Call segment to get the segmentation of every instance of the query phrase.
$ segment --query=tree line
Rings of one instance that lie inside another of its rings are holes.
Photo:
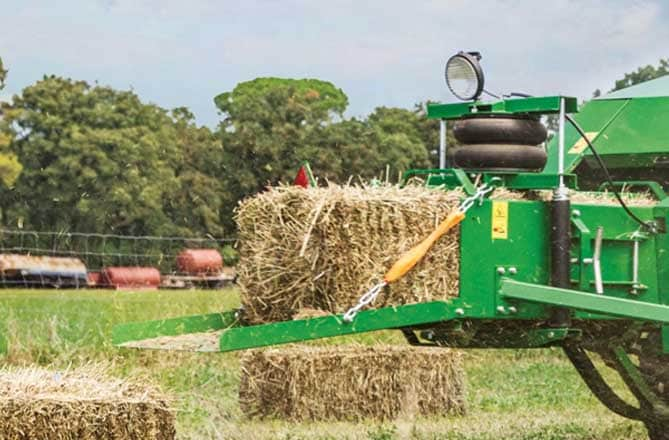
[[[45,76],[0,106],[0,222],[4,227],[56,231],[78,231],[132,235],[224,236],[234,234],[233,210],[241,199],[262,190],[266,185],[292,180],[301,161],[308,160],[320,178],[341,182],[353,177],[373,178],[388,170],[394,175],[406,169],[435,166],[438,141],[438,122],[425,118],[423,104],[410,109],[380,107],[364,118],[345,117],[349,97],[331,82],[313,79],[260,78],[245,82],[213,98],[221,119],[215,130],[196,124],[194,116],[186,107],[167,109],[142,101],[136,93],[55,76]],[[624,86],[666,73],[668,60],[662,60],[657,68],[649,66],[624,76]],[[8,74],[0,61],[0,89],[4,86]]]

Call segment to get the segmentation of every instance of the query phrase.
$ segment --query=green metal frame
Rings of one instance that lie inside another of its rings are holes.
[[[501,280],[499,293],[503,298],[539,303],[554,306],[563,307],[614,316],[665,323],[669,323],[669,306],[659,304],[647,303],[636,300],[625,299],[554,287],[520,282],[506,278]]]
[[[235,312],[123,324],[115,327],[113,333],[113,344],[121,346],[126,343],[160,337],[223,330],[220,336],[220,351],[229,351],[280,344],[387,329],[408,327],[445,321],[455,317],[459,306],[440,301],[423,303],[361,311],[352,323],[344,322],[340,315],[335,315],[250,326],[241,326],[235,316]]]
[[[475,114],[537,114],[537,115],[558,113],[560,109],[560,100],[565,98],[565,109],[567,113],[574,113],[578,111],[578,106],[577,99],[573,97],[552,96],[550,97],[533,97],[527,98],[502,100],[490,103],[480,102],[481,101],[449,104],[428,104],[427,109],[427,117],[433,119],[445,119],[447,120],[458,119]]]
[[[460,169],[410,169],[403,173],[400,185],[405,186],[412,177],[427,177],[426,186],[430,187],[439,188],[453,189],[458,187],[463,189],[467,195],[473,195],[476,191],[475,186],[464,171]]]

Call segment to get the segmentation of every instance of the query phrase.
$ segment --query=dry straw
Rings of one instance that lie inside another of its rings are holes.
[[[242,359],[242,375],[239,393],[241,410],[249,417],[290,419],[295,421],[306,420],[330,420],[391,419],[407,417],[464,413],[464,381],[460,353],[444,348],[418,348],[407,346],[353,346],[291,346],[279,349],[261,350],[246,353]]]
[[[288,186],[275,187],[241,202],[236,215],[241,246],[241,260],[238,268],[238,279],[246,318],[252,323],[287,320],[307,309],[339,314],[356,303],[361,294],[378,281],[397,258],[429,234],[447,214],[459,204],[464,194],[460,191],[429,190],[419,186],[395,187],[344,186],[330,185],[326,187],[306,189]],[[386,289],[375,302],[375,307],[430,301],[457,296],[459,273],[459,228],[455,228],[438,242],[422,261],[404,278]],[[519,198],[517,194],[499,190],[496,197]]]
[[[169,410],[166,397],[148,385],[109,378],[101,367],[88,367],[77,371],[55,372],[37,368],[0,370],[0,436],[3,440],[52,439],[170,439],[175,438],[174,414]]]

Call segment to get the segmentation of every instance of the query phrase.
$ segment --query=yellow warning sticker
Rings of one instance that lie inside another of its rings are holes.
[[[492,239],[508,239],[508,202],[504,201],[493,201],[492,206]]]
[[[568,152],[570,154],[580,154],[586,149],[588,145],[586,140],[581,136],[578,141],[574,144]],[[588,140],[592,142],[599,132],[585,132],[586,136]]]

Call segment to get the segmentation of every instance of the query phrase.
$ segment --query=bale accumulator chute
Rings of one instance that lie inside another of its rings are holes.
[[[434,191],[462,190],[463,201],[453,212],[443,212],[441,229],[405,254],[384,277],[383,271],[367,287],[372,289],[345,313],[249,326],[244,310],[118,326],[113,333],[117,345],[148,346],[137,340],[213,331],[221,352],[387,329],[399,329],[409,343],[416,346],[472,348],[505,348],[562,347],[589,388],[605,405],[620,415],[645,422],[652,440],[669,439],[669,198],[665,192],[669,186],[669,76],[588,102],[579,112],[576,99],[563,96],[533,97],[515,95],[489,103],[478,100],[484,91],[478,53],[460,53],[449,60],[446,71],[450,90],[467,102],[428,105],[428,118],[454,122],[461,144],[452,149],[451,168],[407,171],[405,181],[420,175]],[[382,296],[429,251],[431,244],[450,228],[459,228],[459,291],[433,294],[443,300],[373,308],[374,301]],[[611,389],[590,359],[594,352],[618,372],[638,403],[628,403]],[[557,115],[559,129],[546,148],[540,142],[544,135],[537,122],[543,115]],[[623,188],[644,191],[654,201],[638,206],[628,206],[617,192]],[[491,196],[503,188],[528,195],[521,200],[496,200]],[[597,202],[591,191],[605,191],[617,198],[615,204]]]

